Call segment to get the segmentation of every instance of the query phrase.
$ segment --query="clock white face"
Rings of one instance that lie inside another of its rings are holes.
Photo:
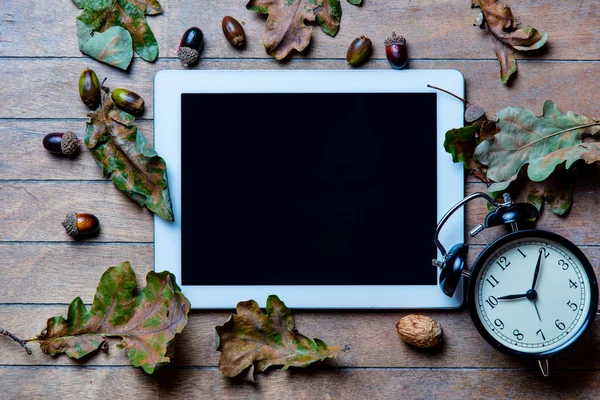
[[[474,297],[478,315],[483,326],[493,338],[510,349],[526,353],[540,353],[555,349],[571,339],[575,333],[579,331],[584,323],[591,303],[590,290],[590,283],[584,268],[578,259],[570,251],[559,244],[542,238],[526,238],[512,241],[500,248],[487,259],[477,279]],[[539,261],[538,274],[534,284],[534,275]]]

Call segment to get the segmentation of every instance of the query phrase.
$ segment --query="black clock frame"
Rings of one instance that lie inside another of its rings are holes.
[[[560,353],[569,348],[581,339],[591,329],[596,315],[598,304],[598,287],[596,275],[588,259],[579,248],[567,239],[557,234],[542,230],[530,229],[513,232],[501,237],[484,249],[476,259],[470,274],[467,292],[467,303],[471,318],[478,331],[486,341],[498,350],[508,355],[537,360],[547,359]],[[581,263],[590,282],[590,306],[583,324],[578,331],[574,333],[570,339],[557,348],[539,353],[526,353],[509,348],[498,341],[486,330],[477,313],[475,294],[476,283],[483,266],[490,256],[501,247],[515,240],[524,238],[539,238],[553,241],[568,249]]]

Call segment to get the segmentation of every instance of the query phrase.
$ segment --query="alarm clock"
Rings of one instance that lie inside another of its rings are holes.
[[[478,192],[466,197],[450,209],[442,218],[436,227],[434,242],[442,256],[442,260],[432,260],[433,265],[441,269],[439,284],[445,294],[452,297],[463,275],[468,281],[466,297],[470,316],[477,330],[488,343],[503,353],[526,359],[537,360],[543,375],[547,377],[549,373],[548,359],[569,349],[591,329],[598,306],[598,286],[594,270],[583,252],[567,239],[555,233],[536,229],[519,229],[522,224],[535,222],[539,217],[539,212],[533,205],[526,203],[513,203],[507,193],[502,204],[484,193]],[[485,198],[495,209],[486,216],[483,224],[479,225],[468,233],[473,237],[486,228],[509,224],[511,232],[499,238],[485,248],[479,255],[470,270],[465,269],[468,244],[457,244],[447,252],[438,239],[440,230],[453,213],[467,203],[477,198]]]

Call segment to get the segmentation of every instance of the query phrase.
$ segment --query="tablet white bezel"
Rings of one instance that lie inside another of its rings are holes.
[[[181,282],[181,93],[294,93],[327,92],[433,92],[426,84],[442,87],[464,98],[464,78],[458,70],[359,70],[185,70],[160,71],[155,77],[154,98],[154,122],[155,150],[165,159],[174,214],[175,222],[171,223],[155,216],[155,270],[160,271],[166,269],[173,273],[193,308],[217,309],[222,308],[232,309],[239,301],[254,299],[263,307],[269,294],[276,294],[291,308],[458,308],[463,302],[462,282],[453,298],[448,298],[437,285],[413,286],[378,285],[374,286],[184,286]],[[462,164],[453,164],[450,155],[445,152],[443,146],[445,131],[462,126],[464,105],[454,97],[437,92],[437,220],[464,196],[464,173]],[[463,209],[457,211],[444,227],[439,238],[446,248],[464,241]],[[407,193],[418,204],[418,196],[428,195],[416,189]],[[424,255],[422,268],[430,267],[429,255]],[[202,110],[198,110],[199,123],[202,118]],[[430,237],[423,240],[433,240],[433,229]],[[400,247],[398,251],[411,251]],[[399,110],[398,118],[404,118]]]

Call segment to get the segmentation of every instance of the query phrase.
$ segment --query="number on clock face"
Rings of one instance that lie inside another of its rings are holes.
[[[501,247],[489,257],[478,275],[475,290],[475,299],[478,316],[484,328],[493,338],[509,348],[520,352],[531,353],[545,352],[558,347],[569,340],[583,325],[590,306],[590,284],[584,268],[575,256],[567,249],[556,243],[539,238],[528,238],[513,241]],[[537,279],[534,278],[538,261],[539,265]]]

